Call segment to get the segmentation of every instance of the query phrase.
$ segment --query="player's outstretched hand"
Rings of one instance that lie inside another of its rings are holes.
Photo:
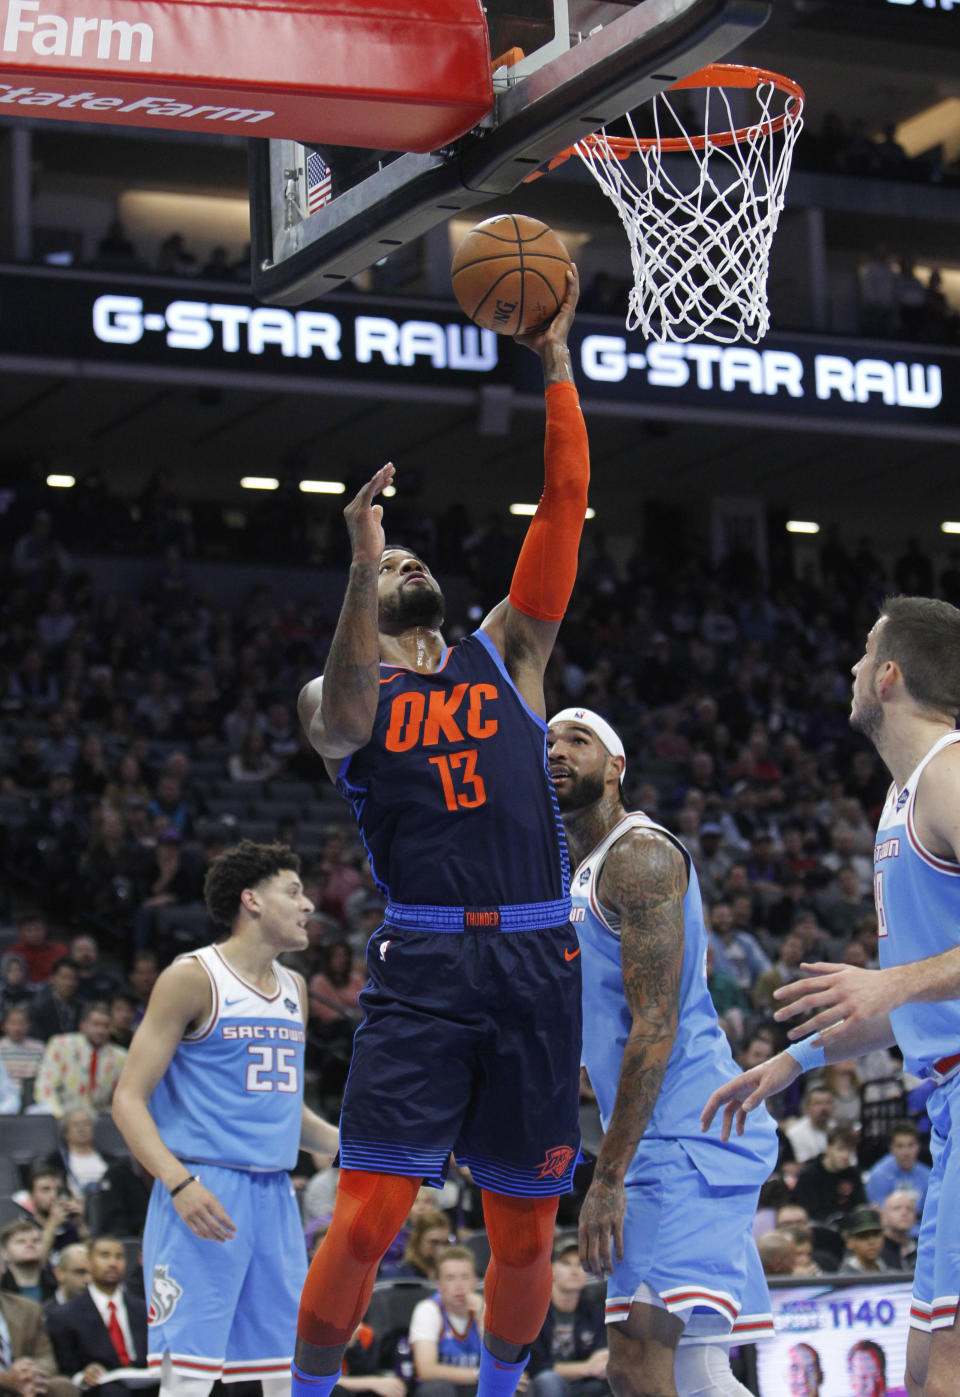
[[[803,964],[803,969],[811,974],[776,990],[773,996],[784,1006],[775,1012],[774,1019],[782,1022],[816,1010],[814,1016],[788,1032],[789,1039],[795,1040],[823,1032],[843,1021],[846,1028],[876,1016],[887,1015],[902,1002],[902,977],[895,971],[816,962]]]
[[[347,526],[354,560],[378,563],[385,545],[385,534],[382,523],[383,511],[382,505],[374,503],[375,498],[392,482],[395,474],[395,466],[388,462],[377,471],[344,509],[344,516]]]
[[[737,1135],[743,1135],[747,1114],[758,1106],[767,1098],[781,1091],[800,1074],[800,1066],[794,1058],[786,1053],[782,1053],[723,1084],[709,1098],[701,1115],[701,1128],[705,1132],[709,1129],[718,1110],[723,1107],[721,1138],[725,1143],[729,1139],[735,1118]]]
[[[612,1253],[615,1253],[617,1261],[622,1261],[624,1253],[623,1232],[626,1199],[624,1186],[621,1182],[598,1180],[595,1176],[581,1207],[579,1222],[579,1248],[581,1264],[587,1272],[601,1279],[609,1276],[613,1270]]]
[[[236,1233],[236,1227],[216,1196],[196,1179],[172,1200],[180,1217],[197,1236],[203,1239],[224,1242],[232,1239]]]
[[[516,336],[516,342],[529,348],[542,358],[552,349],[559,348],[566,349],[567,339],[572,324],[579,295],[579,276],[576,266],[572,264],[567,273],[567,287],[565,296],[559,308],[547,324],[538,330],[522,336]]]

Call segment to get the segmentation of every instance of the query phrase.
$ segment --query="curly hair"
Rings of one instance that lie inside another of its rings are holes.
[[[211,918],[219,924],[231,927],[240,910],[242,892],[284,871],[300,872],[300,857],[287,845],[277,842],[266,844],[244,840],[229,848],[212,861],[204,880],[204,899]]]

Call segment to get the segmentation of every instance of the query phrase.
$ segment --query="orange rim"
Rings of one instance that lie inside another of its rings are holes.
[[[716,63],[707,66],[672,85],[666,91],[727,87],[746,89],[769,83],[789,98],[785,110],[779,116],[733,130],[714,134],[660,138],[656,137],[599,137],[593,134],[583,137],[577,144],[560,152],[547,163],[547,172],[577,154],[577,145],[599,150],[620,160],[643,151],[657,149],[662,152],[702,151],[709,145],[723,148],[760,136],[770,136],[782,130],[788,121],[800,116],[805,99],[804,89],[792,79],[767,69],[752,66]],[[527,178],[527,182],[539,176],[539,172]]]

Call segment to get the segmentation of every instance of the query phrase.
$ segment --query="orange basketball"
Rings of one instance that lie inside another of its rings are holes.
[[[539,329],[553,317],[564,298],[567,286],[566,273],[572,262],[561,239],[545,223],[523,215],[508,214],[491,217],[471,229],[457,248],[451,268],[453,291],[464,313],[477,325],[505,335],[523,335]]]

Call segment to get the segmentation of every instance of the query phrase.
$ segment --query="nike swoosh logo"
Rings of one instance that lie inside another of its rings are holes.
[[[243,997],[242,996],[234,999],[224,999],[224,1007],[231,1007],[241,1002]]]
[[[580,955],[580,949],[579,947],[573,952],[565,948],[564,953],[565,960],[568,962],[573,961],[576,957]]]

